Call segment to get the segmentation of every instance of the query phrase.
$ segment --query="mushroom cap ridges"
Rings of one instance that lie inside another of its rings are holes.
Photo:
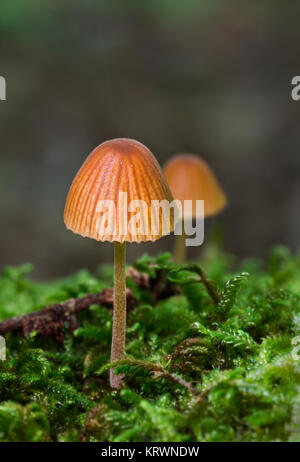
[[[155,234],[151,233],[151,200],[161,201],[166,200],[171,203],[173,198],[159,164],[151,152],[141,143],[132,139],[120,138],[107,141],[101,144],[92,151],[78,172],[72,184],[66,200],[64,218],[67,228],[83,236],[95,239],[99,241],[140,242],[150,240],[154,241],[166,234],[163,229],[162,223],[160,218],[158,231]],[[127,204],[134,200],[144,201],[147,206],[147,210],[143,208],[135,210],[140,212],[140,227],[137,233],[133,233],[123,227],[136,213],[129,211],[125,212],[124,203],[119,203],[119,193],[127,193]],[[113,234],[109,227],[104,229],[104,223],[108,215],[102,212],[109,210],[99,207],[100,202],[109,200],[115,204],[115,226]],[[170,232],[174,226],[172,218]],[[162,216],[158,209],[159,216]]]
[[[164,170],[165,175],[174,198],[180,200],[182,204],[184,200],[193,200],[193,211],[192,216],[196,217],[196,200],[204,200],[204,215],[209,216],[214,215],[221,211],[227,204],[227,199],[225,194],[213,172],[207,163],[202,159],[192,154],[179,154],[172,157],[165,165]]]

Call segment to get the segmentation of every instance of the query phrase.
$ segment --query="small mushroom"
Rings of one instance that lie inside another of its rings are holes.
[[[126,278],[125,267],[126,253],[125,246],[126,242],[133,242],[154,241],[174,230],[174,216],[170,217],[169,230],[163,226],[160,201],[171,203],[173,199],[165,178],[157,161],[153,155],[143,144],[131,139],[120,138],[107,141],[96,147],[88,157],[74,179],[67,197],[64,215],[65,226],[75,233],[100,241],[114,242],[114,301],[111,358],[112,362],[123,358],[125,347],[126,313]],[[111,369],[110,382],[112,388],[120,389],[122,376],[114,374]]]
[[[202,159],[192,154],[179,154],[174,156],[168,161],[164,167],[164,173],[174,198],[181,201],[184,208],[184,200],[192,200],[193,202],[191,218],[197,218],[196,200],[204,200],[204,216],[206,217],[215,215],[221,211],[226,206],[227,202],[226,196],[224,192],[209,165]],[[175,249],[174,253],[176,261],[181,262],[185,260],[186,252],[184,227],[181,235],[176,236]]]

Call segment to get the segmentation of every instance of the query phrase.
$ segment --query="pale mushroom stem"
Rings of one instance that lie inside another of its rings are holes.
[[[175,244],[174,254],[175,260],[178,263],[184,263],[186,259],[186,244],[185,246],[186,235],[184,229],[184,223],[182,226],[182,234],[178,235],[176,235]]]
[[[113,318],[112,340],[111,355],[111,362],[124,358],[125,344],[126,322],[126,274],[125,270],[126,252],[126,244],[124,243],[115,242],[114,251],[114,295]],[[114,370],[110,369],[110,384],[112,388],[120,389],[121,383],[123,376],[114,374]]]

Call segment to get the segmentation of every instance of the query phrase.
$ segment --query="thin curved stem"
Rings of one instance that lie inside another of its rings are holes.
[[[126,253],[126,244],[124,243],[115,242],[114,253],[114,297],[113,320],[112,338],[111,357],[111,362],[124,358],[125,346],[126,324],[126,275],[125,271]],[[110,384],[112,388],[120,389],[123,376],[121,375],[115,375],[112,369],[110,371]]]

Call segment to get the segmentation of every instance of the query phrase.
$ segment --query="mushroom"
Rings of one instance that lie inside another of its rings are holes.
[[[126,253],[125,242],[133,242],[154,241],[165,235],[169,234],[174,228],[174,215],[170,215],[169,228],[163,217],[163,208],[173,201],[167,182],[157,161],[151,152],[141,143],[131,139],[119,138],[104,142],[94,149],[88,157],[77,174],[72,184],[66,200],[64,219],[67,228],[75,233],[100,241],[114,242],[114,301],[111,358],[111,362],[123,358],[125,347],[126,313],[126,274],[125,269]],[[112,388],[120,389],[122,376],[114,374],[111,369],[110,376],[110,383]]]
[[[202,159],[192,154],[179,154],[174,156],[168,161],[164,167],[164,173],[174,198],[180,201],[184,208],[184,200],[192,200],[192,208],[190,216],[185,215],[186,218],[197,218],[196,200],[204,200],[204,216],[206,217],[215,215],[221,211],[226,206],[227,202],[226,196],[224,192],[209,165]],[[181,235],[176,236],[175,249],[174,253],[176,261],[181,262],[185,260],[186,249],[185,244],[185,234],[184,229]]]

